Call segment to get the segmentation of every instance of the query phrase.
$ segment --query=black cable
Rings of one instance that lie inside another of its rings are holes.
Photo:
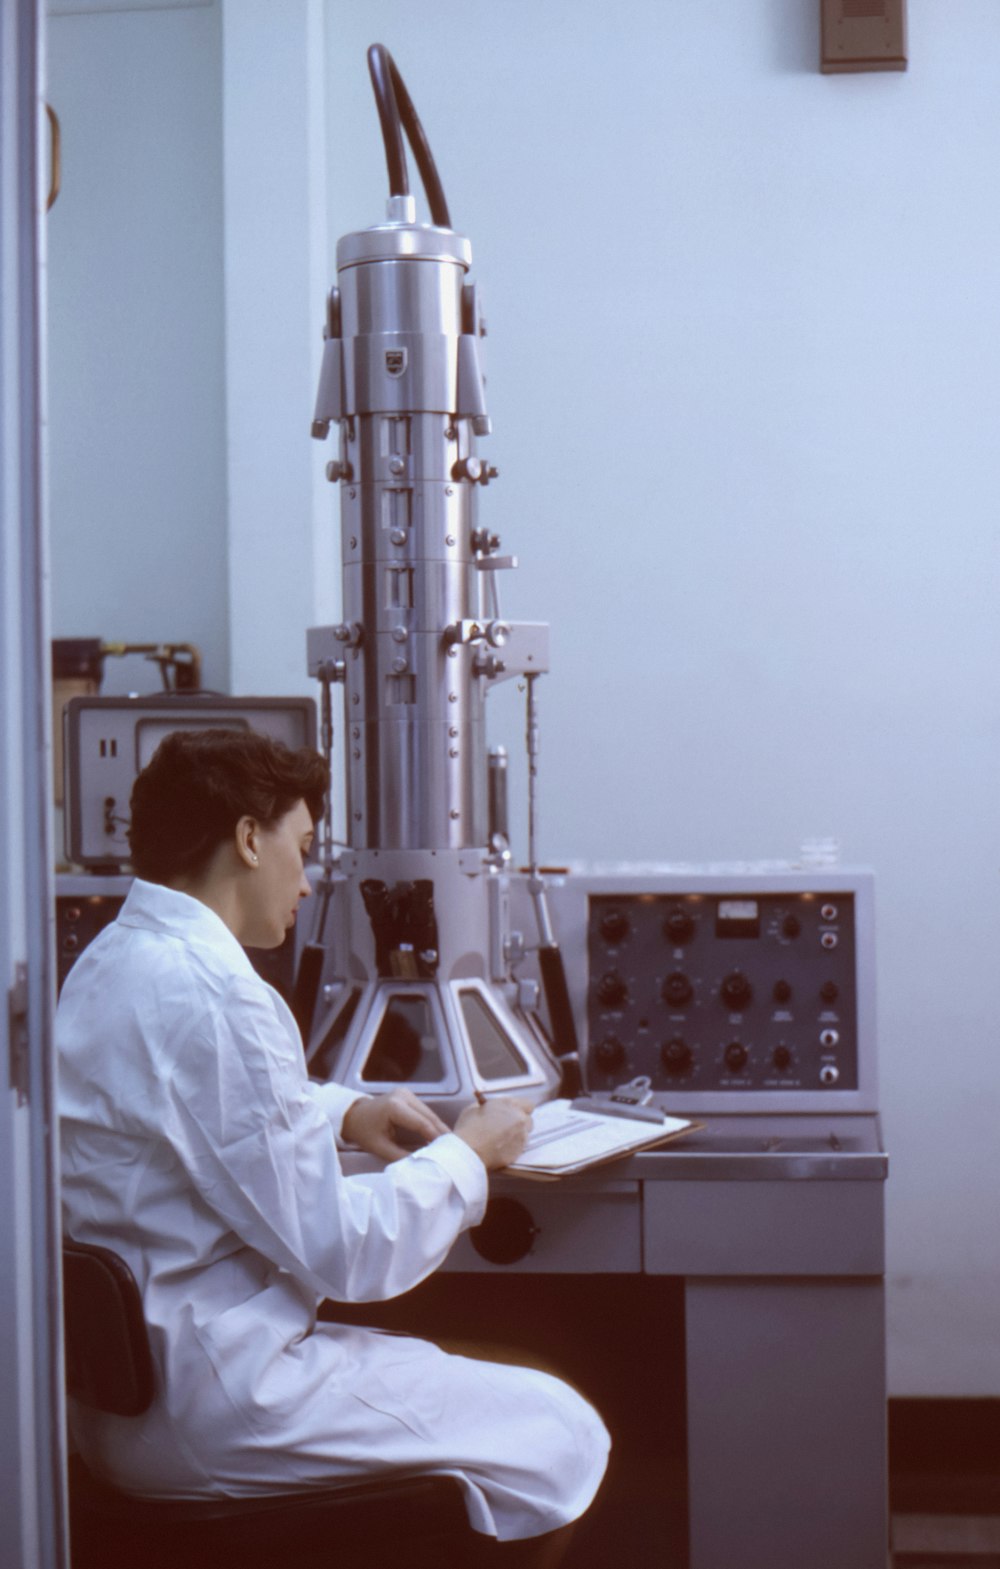
[[[449,209],[430,146],[410,95],[389,51],[382,44],[373,44],[368,51],[368,62],[383,134],[391,195],[409,195],[409,181],[402,133],[404,129],[417,163],[433,223],[439,227],[452,228]]]
[[[385,46],[374,43],[368,50],[367,57],[372,84],[375,94],[384,143],[391,195],[409,195],[409,182],[401,122],[394,90],[392,60]]]

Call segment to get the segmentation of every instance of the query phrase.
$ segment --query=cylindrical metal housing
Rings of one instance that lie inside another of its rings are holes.
[[[346,657],[349,838],[353,848],[462,849],[487,845],[487,771],[483,681],[475,672],[477,643],[462,640],[454,629],[481,616],[481,574],[476,570],[474,541],[477,484],[465,468],[476,447],[472,420],[485,416],[477,343],[480,327],[465,276],[472,256],[468,241],[450,231],[408,223],[392,223],[345,237],[337,247],[344,395],[341,426],[343,611],[352,638]]]

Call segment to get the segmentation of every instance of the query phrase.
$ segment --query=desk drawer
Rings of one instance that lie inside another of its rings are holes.
[[[696,1276],[839,1275],[877,1276],[884,1272],[884,1195],[882,1182],[830,1181],[775,1182],[771,1181],[699,1182],[646,1182],[644,1198],[645,1266],[647,1273]]]
[[[591,1190],[538,1183],[497,1184],[483,1228],[460,1237],[443,1268],[449,1271],[477,1272],[590,1273],[639,1273],[641,1269],[641,1220],[639,1186],[633,1182],[605,1183]],[[500,1252],[509,1237],[512,1251],[523,1245],[529,1250],[507,1263],[494,1263],[477,1251],[476,1243],[490,1249],[489,1231],[496,1226]]]

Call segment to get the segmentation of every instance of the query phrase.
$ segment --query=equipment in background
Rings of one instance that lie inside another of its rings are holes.
[[[104,872],[119,870],[128,860],[128,806],[135,778],[152,757],[160,741],[174,731],[215,728],[258,731],[293,748],[316,745],[315,703],[308,697],[255,698],[173,695],[144,697],[79,697],[71,699],[65,709],[65,848],[68,859],[77,866]]]
[[[193,692],[200,690],[201,657],[198,648],[190,644],[167,644],[108,642],[95,638],[53,639],[51,646],[52,667],[53,800],[57,807],[63,806],[64,766],[62,744],[65,706],[75,696],[96,696],[100,692],[106,658],[140,654],[159,666],[164,691]]]
[[[56,874],[57,983],[60,990],[75,960],[100,930],[117,916],[133,878],[128,872],[128,806],[134,780],[166,735],[179,730],[217,728],[258,731],[293,748],[316,745],[316,705],[309,697],[245,698],[177,694],[132,697],[75,696],[65,704],[63,736],[66,856],[80,871]],[[295,990],[296,941],[294,929],[275,950],[246,950],[257,971],[291,1003]]]
[[[510,881],[501,754],[487,760],[486,695],[498,682],[521,678],[529,690],[532,759],[538,753],[533,684],[548,668],[548,626],[504,620],[499,603],[498,574],[517,565],[476,517],[479,494],[498,474],[477,450],[477,439],[490,433],[482,368],[486,325],[477,288],[468,278],[472,248],[454,231],[430,149],[405,86],[387,50],[375,44],[368,59],[383,129],[390,182],[387,222],[340,239],[337,250],[338,283],[330,294],[313,435],[336,434],[338,455],[326,466],[329,480],[340,483],[344,620],[308,631],[308,671],[323,684],[324,714],[333,684],[344,687],[347,790],[346,847],[336,863],[330,850],[316,904],[318,927],[297,1001],[308,1030],[310,1071],[372,1093],[406,1083],[449,1121],[479,1092],[514,1093],[538,1102],[563,1082],[576,1088],[573,1022],[537,866],[531,879],[556,1039],[551,1044],[539,1018],[539,986],[518,976],[508,912]],[[431,210],[431,224],[417,223],[409,187],[403,131],[416,157]]]

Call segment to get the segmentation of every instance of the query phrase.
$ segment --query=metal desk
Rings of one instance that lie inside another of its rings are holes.
[[[888,1171],[875,1114],[708,1117],[703,1128],[663,1151],[642,1154],[592,1174],[545,1185],[507,1178],[494,1183],[494,1194],[523,1206],[535,1231],[522,1237],[529,1251],[511,1264],[489,1263],[464,1236],[444,1267],[458,1272],[620,1273],[683,1277],[686,1324],[687,1424],[690,1569],[886,1569],[888,1538],[883,1274],[884,1258],[883,1184]]]

